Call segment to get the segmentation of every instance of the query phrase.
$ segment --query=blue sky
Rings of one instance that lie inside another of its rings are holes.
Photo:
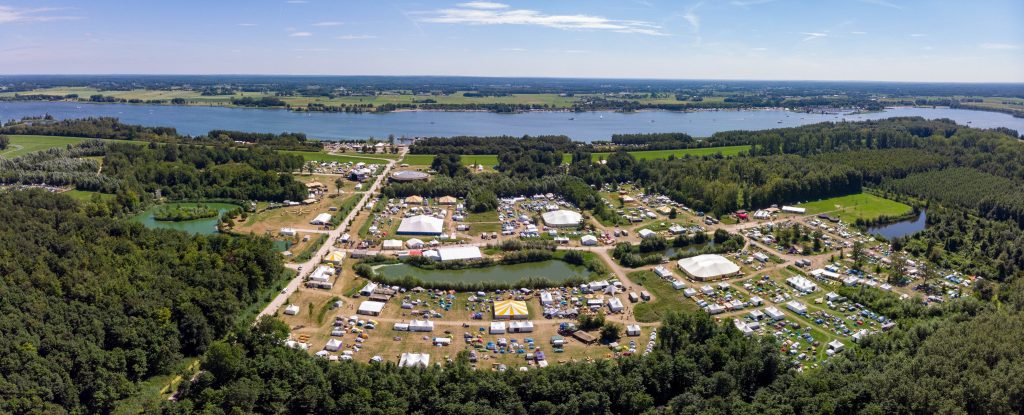
[[[187,74],[322,74],[531,76],[702,79],[794,79],[911,81],[1024,82],[1024,0],[961,1],[929,0],[737,0],[671,1],[643,0],[593,1],[361,1],[335,0],[212,1],[208,0],[142,1],[0,0],[0,74],[92,74],[125,73]]]

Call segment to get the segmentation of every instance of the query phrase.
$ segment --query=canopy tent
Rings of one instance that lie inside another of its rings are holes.
[[[541,214],[545,224],[552,227],[574,227],[579,225],[582,220],[582,215],[576,212],[567,210],[557,210]]]
[[[418,215],[403,219],[396,233],[402,235],[440,235],[443,230],[443,219],[438,218],[426,215]]]
[[[498,301],[494,301],[494,319],[527,319],[529,312],[525,301],[509,300],[502,300]]]
[[[700,281],[705,281],[728,275],[734,274],[740,271],[740,267],[720,255],[707,254],[681,259],[677,263],[680,268],[694,279]]]
[[[324,257],[324,261],[329,263],[340,264],[343,260],[345,256],[344,252],[340,251],[333,251]]]

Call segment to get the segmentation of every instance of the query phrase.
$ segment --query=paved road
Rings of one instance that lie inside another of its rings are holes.
[[[404,149],[397,160],[389,160],[383,171],[377,178],[371,187],[365,192],[360,200],[336,229],[327,232],[328,238],[316,253],[307,262],[300,264],[289,264],[285,266],[300,271],[287,285],[257,316],[257,320],[266,315],[273,315],[287,300],[290,295],[301,285],[304,280],[314,269],[320,263],[322,258],[331,250],[337,240],[352,221],[372,198],[387,178],[390,171],[405,155]]]

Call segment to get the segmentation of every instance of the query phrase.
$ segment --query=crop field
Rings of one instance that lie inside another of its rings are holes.
[[[825,213],[837,216],[846,223],[852,223],[857,219],[869,220],[884,216],[898,216],[907,214],[913,209],[908,205],[866,193],[831,198],[797,205],[807,209],[807,213],[813,215]]]

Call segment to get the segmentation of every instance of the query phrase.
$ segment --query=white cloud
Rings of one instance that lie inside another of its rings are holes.
[[[692,11],[687,11],[683,16],[684,20],[686,20],[692,27],[694,31],[700,31],[700,18]]]
[[[768,49],[764,47],[757,47],[750,49],[753,51],[759,51],[757,52],[763,51],[767,51]]]
[[[431,12],[431,16],[422,18],[421,21],[435,23],[482,25],[525,25],[540,26],[565,30],[601,30],[622,33],[631,33],[657,36],[664,35],[661,31],[661,27],[648,22],[631,20],[618,20],[597,16],[580,14],[570,15],[549,15],[534,10],[520,9],[496,9],[492,6],[500,3],[487,3],[493,7],[489,9],[483,9],[478,6],[485,2],[460,3],[461,8],[443,9]],[[465,7],[470,3],[477,7]]]
[[[528,49],[515,47],[516,48],[504,48],[500,49],[503,51],[510,52],[524,52]]]
[[[294,32],[288,35],[291,37],[308,37],[312,36],[312,33],[308,32]]]
[[[800,34],[807,36],[801,41],[807,42],[805,41],[808,41],[826,37],[828,36],[827,33],[815,32],[801,32]]]
[[[1016,50],[1021,48],[1020,45],[1000,43],[983,43],[979,45],[982,49],[997,50]]]
[[[901,6],[884,0],[860,0],[864,3],[876,5],[896,9],[901,11],[905,8]]]
[[[745,7],[764,4],[770,3],[776,0],[734,0],[729,3],[735,6],[741,7]]]
[[[81,19],[81,16],[59,15],[52,13],[63,9],[57,8],[16,8],[8,6],[0,6],[0,24],[9,23],[20,23],[43,22],[66,20],[74,20]]]
[[[326,21],[322,22],[319,22],[311,24],[314,26],[323,27],[336,26],[340,26],[344,24],[343,22],[333,21]]]
[[[253,23],[238,23],[237,26],[244,27],[254,27],[258,25],[254,23]]]
[[[908,35],[911,37],[920,38],[920,37],[924,37],[928,36],[926,34],[918,33],[913,33]]]
[[[858,35],[865,35],[868,33],[864,31],[852,31],[851,34]]]
[[[482,1],[471,1],[473,2],[460,3],[456,5],[458,6],[467,8],[482,9],[490,10],[497,9],[505,9],[510,7],[506,4],[494,2]]]
[[[374,39],[378,37],[374,35],[360,34],[353,35],[345,35],[337,36],[336,39],[343,40],[355,40]]]

